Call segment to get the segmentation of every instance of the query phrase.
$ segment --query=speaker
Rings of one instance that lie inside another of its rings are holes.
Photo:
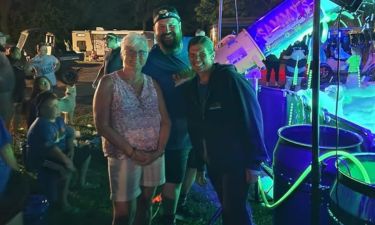
[[[349,11],[354,12],[358,9],[361,4],[363,0],[330,0],[333,2]]]

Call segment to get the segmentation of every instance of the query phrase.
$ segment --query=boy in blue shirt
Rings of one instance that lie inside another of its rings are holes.
[[[38,183],[41,189],[53,206],[58,207],[64,210],[73,212],[78,211],[68,203],[67,196],[72,173],[75,169],[72,161],[69,155],[73,155],[73,148],[66,146],[67,139],[71,137],[73,132],[66,126],[63,120],[59,115],[58,102],[57,96],[51,92],[42,92],[37,98],[37,103],[38,117],[31,126],[28,132],[27,138],[26,166],[29,171],[37,173]]]

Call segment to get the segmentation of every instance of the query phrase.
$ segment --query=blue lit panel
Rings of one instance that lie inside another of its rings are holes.
[[[279,56],[282,51],[297,40],[302,38],[303,36],[312,32],[313,24],[314,0],[286,0],[272,10],[253,24],[247,28],[247,30],[258,46],[265,55],[274,54]],[[326,0],[322,5],[323,10],[327,13],[337,9],[336,5]]]

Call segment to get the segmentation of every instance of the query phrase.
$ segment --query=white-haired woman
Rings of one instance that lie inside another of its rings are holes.
[[[151,224],[151,201],[156,188],[165,182],[164,167],[164,148],[169,136],[170,123],[163,98],[158,84],[148,76],[142,73],[141,70],[145,63],[148,55],[147,39],[142,35],[135,33],[130,33],[121,41],[121,54],[124,68],[104,76],[101,80],[95,93],[93,106],[94,120],[98,132],[103,138],[103,151],[108,160],[108,167],[111,196],[113,203],[113,224]],[[131,208],[136,208],[135,213]],[[133,215],[135,215],[133,223]]]

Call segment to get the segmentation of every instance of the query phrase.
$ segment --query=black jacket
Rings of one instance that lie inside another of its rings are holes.
[[[205,103],[199,99],[199,78],[198,76],[183,85],[185,97],[187,102],[187,113],[189,132],[195,153],[195,159],[199,171],[203,170],[205,162],[212,167],[226,170],[239,168],[259,169],[259,163],[267,159],[267,154],[265,148],[263,134],[263,125],[261,109],[257,100],[255,91],[249,82],[241,75],[236,70],[234,66],[230,65],[226,65],[214,64],[208,85],[208,92]]]

